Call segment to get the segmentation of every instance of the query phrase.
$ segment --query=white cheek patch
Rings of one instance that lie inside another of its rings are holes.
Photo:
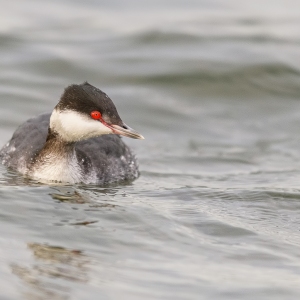
[[[102,123],[77,112],[71,110],[61,111],[54,109],[51,115],[50,122],[50,128],[60,135],[62,139],[69,142],[73,142],[97,136],[114,133],[111,129],[104,125]]]

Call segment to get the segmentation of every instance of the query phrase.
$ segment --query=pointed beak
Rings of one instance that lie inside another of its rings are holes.
[[[144,137],[136,131],[125,124],[123,122],[123,126],[115,125],[110,125],[110,126],[113,130],[115,134],[117,134],[132,138],[137,139],[144,139]]]

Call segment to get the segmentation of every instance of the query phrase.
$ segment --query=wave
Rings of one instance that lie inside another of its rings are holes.
[[[165,72],[159,72],[150,74],[144,73],[114,76],[114,80],[117,79],[125,83],[132,83],[146,85],[153,85],[161,87],[170,87],[178,89],[182,89],[186,92],[206,94],[210,94],[214,95],[218,94],[231,96],[236,95],[250,96],[259,92],[266,94],[290,97],[299,97],[300,91],[299,82],[300,74],[300,70],[294,67],[285,64],[277,63],[267,63],[243,65],[233,65],[229,64],[220,66],[216,66],[212,63],[211,65],[206,63],[204,67],[199,62],[197,66],[181,68],[179,66],[171,71]]]

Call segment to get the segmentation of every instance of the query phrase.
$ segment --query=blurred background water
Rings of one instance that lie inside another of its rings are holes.
[[[140,165],[141,177],[131,184],[112,187],[84,186],[49,186],[30,181],[2,166],[0,181],[0,299],[261,299],[300,299],[300,213],[300,129],[300,1],[179,0],[147,1],[91,1],[75,0],[51,1],[1,1],[0,24],[0,141],[2,145],[10,138],[17,126],[30,117],[53,109],[65,87],[72,83],[80,83],[86,80],[105,91],[114,101],[123,120],[146,137],[145,141],[125,140],[136,152]]]

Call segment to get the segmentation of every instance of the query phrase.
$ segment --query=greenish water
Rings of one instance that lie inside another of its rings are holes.
[[[86,186],[49,186],[30,181],[0,166],[0,299],[7,299],[269,299],[299,299],[300,295],[300,215],[298,210],[300,206],[300,87],[300,4],[296,1],[253,1],[248,3],[236,0],[218,1],[153,1],[146,3],[130,0],[120,2],[102,1],[18,1],[2,2],[0,16],[0,140],[1,146],[10,138],[17,126],[30,117],[53,109],[66,85],[87,81],[105,91],[114,101],[123,120],[146,137],[145,141],[125,140],[134,150],[139,160],[141,175],[133,184],[110,187]]]

